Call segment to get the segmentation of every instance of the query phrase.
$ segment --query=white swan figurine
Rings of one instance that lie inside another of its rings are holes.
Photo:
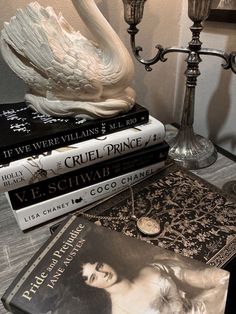
[[[110,117],[131,110],[135,102],[135,91],[129,87],[132,80],[134,71],[132,59],[129,53],[118,36],[101,13],[93,0],[72,0],[77,12],[93,35],[97,43],[90,41],[79,32],[73,29],[60,13],[58,17],[51,7],[43,8],[36,2],[30,3],[23,9],[18,9],[15,16],[11,18],[9,23],[5,22],[1,35],[1,51],[4,59],[13,71],[28,85],[29,89],[25,96],[25,100],[35,110],[43,114],[60,117],[67,116],[73,116],[77,118],[95,119],[103,117]]]

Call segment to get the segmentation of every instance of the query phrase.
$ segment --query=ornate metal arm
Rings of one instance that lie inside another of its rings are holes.
[[[232,70],[236,75],[236,51],[232,51],[234,52],[231,52],[230,57],[230,65]]]
[[[153,58],[149,59],[143,59],[140,53],[144,49],[140,46],[136,46],[135,41],[135,34],[130,36],[130,41],[133,53],[135,57],[141,64],[145,65],[145,69],[148,71],[152,71],[151,65],[153,65],[159,61],[163,62],[167,61],[167,58],[165,58],[165,55],[172,52],[179,52],[188,53],[189,51],[189,49],[185,48],[174,47],[164,48],[160,45],[156,45],[155,48],[158,50],[156,54]]]
[[[187,54],[191,52],[191,49],[188,47],[178,47],[172,46],[174,47],[163,48],[163,46],[158,44],[154,47],[158,50],[156,54],[153,58],[149,59],[144,59],[140,54],[143,50],[142,46],[138,46],[137,47],[135,38],[138,31],[137,27],[135,32],[134,30],[130,28],[129,27],[128,32],[130,35],[130,42],[134,56],[141,64],[145,65],[145,69],[148,71],[152,70],[151,66],[160,61],[163,62],[167,61],[167,58],[165,58],[165,55],[169,53],[175,52],[180,53],[187,53]],[[198,52],[199,55],[207,55],[216,56],[223,59],[226,62],[221,66],[225,69],[230,69],[230,67],[235,74],[236,72],[236,64],[235,62],[236,52],[231,52],[233,53],[229,54],[221,50],[208,48],[201,48]]]

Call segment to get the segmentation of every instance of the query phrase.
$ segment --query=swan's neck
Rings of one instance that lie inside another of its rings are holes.
[[[110,25],[99,10],[97,6],[94,1],[95,0],[72,0],[73,3],[78,13],[87,27],[95,37],[98,42],[102,47],[103,48],[108,48],[106,47],[113,48],[114,46],[112,43],[115,41],[116,44],[121,41]],[[119,46],[124,44],[121,43],[120,42]]]
[[[91,32],[95,38],[100,48],[104,51],[106,60],[108,64],[113,64],[115,71],[122,68],[121,75],[123,75],[123,79],[126,84],[132,79],[133,75],[133,63],[131,58],[126,48],[116,33],[108,22],[99,10],[97,6],[93,0],[72,0],[73,3],[78,13],[83,21],[87,27]]]

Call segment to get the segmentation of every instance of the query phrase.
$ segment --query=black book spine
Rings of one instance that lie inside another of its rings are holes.
[[[123,156],[115,158],[77,170],[39,182],[14,190],[7,192],[13,209],[16,210],[59,196],[59,195],[68,193],[102,181],[110,179],[121,175],[153,164],[162,161],[166,160],[169,147],[167,143],[163,142],[163,143]]]
[[[48,133],[47,135],[36,139],[25,140],[24,143],[17,144],[11,145],[6,145],[0,149],[0,164],[6,164],[15,160],[23,158],[28,156],[35,155],[54,149],[64,146],[69,145],[87,140],[93,138],[105,135],[142,124],[147,123],[149,119],[149,111],[143,107],[138,110],[132,110],[125,114],[118,116],[110,118],[98,120],[94,120],[92,124],[91,120],[88,126],[85,122],[75,129],[60,132],[53,134]]]
[[[47,254],[53,246],[57,245],[57,242],[62,245],[63,238],[64,234],[68,234],[71,230],[73,233],[73,229],[71,229],[71,224],[73,227],[73,223],[75,219],[75,216],[69,215],[62,223],[60,227],[54,232],[53,236],[48,239],[39,249],[32,257],[28,264],[26,264],[17,276],[12,282],[1,298],[1,300],[6,310],[12,313],[17,314],[28,314],[32,313],[37,314],[41,311],[36,312],[34,308],[34,310],[30,310],[30,306],[26,307],[27,303],[23,302],[20,296],[20,299],[18,292],[21,287],[28,282],[30,276],[36,270],[39,263],[41,259],[39,258],[42,253],[47,261]],[[34,288],[37,288],[36,284]],[[18,283],[21,282],[21,284]]]

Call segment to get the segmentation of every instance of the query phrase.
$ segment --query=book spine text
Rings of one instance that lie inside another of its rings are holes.
[[[145,178],[164,166],[165,162],[162,161],[135,171],[130,172],[102,182],[59,196],[18,210],[12,210],[19,226],[23,230],[25,230],[32,227],[80,208],[107,197]]]
[[[121,157],[111,159],[107,161],[99,163],[74,171],[27,186],[14,190],[8,192],[12,207],[16,210],[36,203],[44,201],[50,198],[56,197],[62,194],[68,193],[85,187],[126,173],[156,163],[156,162],[166,160],[168,152],[168,146],[165,142]]]
[[[11,145],[0,149],[0,164],[5,164],[18,159],[29,156],[38,154],[50,150],[67,145],[69,145],[91,139],[96,137],[105,135],[114,132],[132,127],[148,122],[149,117],[149,113],[147,109],[143,108],[144,109],[136,112],[131,111],[124,115],[98,121],[94,120],[94,125],[90,123],[90,125],[82,124],[77,128],[68,131],[58,132],[58,134],[51,135],[51,134],[35,140],[25,141],[24,143]]]
[[[14,161],[8,165],[4,165],[0,166],[0,192],[6,192],[56,176],[82,168],[90,165],[139,150],[159,143],[163,141],[165,136],[165,132],[164,125],[154,118],[151,117],[148,123],[135,127],[113,133],[105,136],[64,147],[38,155],[34,155],[30,157]]]

